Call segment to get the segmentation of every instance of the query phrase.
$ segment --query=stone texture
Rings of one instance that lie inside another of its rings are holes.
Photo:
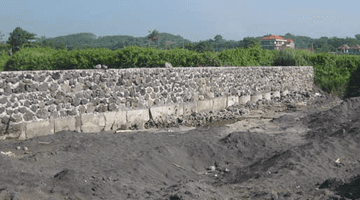
[[[5,124],[9,123],[10,119],[10,117],[6,116],[5,116],[1,118],[1,123]]]
[[[201,100],[210,100],[216,97],[235,96],[243,95],[246,90],[248,95],[257,92],[263,93],[275,91],[281,92],[279,96],[271,99],[278,99],[289,96],[292,91],[303,92],[296,94],[294,98],[302,98],[303,93],[309,98],[312,97],[313,67],[225,67],[173,68],[170,62],[166,62],[162,68],[126,69],[109,69],[104,65],[99,68],[108,70],[75,70],[53,71],[49,72],[41,71],[1,72],[0,91],[0,113],[6,116],[1,117],[3,121],[17,121],[21,119],[17,116],[22,116],[22,122],[38,119],[46,119],[76,115],[87,113],[101,113],[112,111],[132,109],[171,104],[180,104],[186,102],[195,102]]]
[[[44,120],[46,121],[42,121],[29,123],[26,124],[26,135],[33,137],[42,136],[53,134],[54,134],[54,130],[55,122],[52,120]]]
[[[17,122],[21,122],[23,120],[21,116],[22,115],[17,114],[13,114],[10,118],[10,121],[17,123]]]
[[[32,121],[34,118],[34,114],[27,110],[23,116],[24,120],[27,121]]]
[[[37,118],[42,119],[47,119],[49,115],[48,111],[46,109],[42,108],[43,109],[37,110],[36,115]]]

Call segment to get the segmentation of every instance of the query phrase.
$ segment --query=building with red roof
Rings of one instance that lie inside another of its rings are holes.
[[[294,40],[292,39],[284,39],[283,37],[276,35],[272,35],[270,36],[264,37],[260,39],[259,40],[260,44],[263,49],[276,50],[283,50],[286,48],[296,49],[295,48]]]

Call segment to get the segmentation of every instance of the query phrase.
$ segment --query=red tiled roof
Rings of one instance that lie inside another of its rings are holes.
[[[277,35],[273,35],[271,36],[261,38],[261,40],[266,40],[275,39],[279,39],[283,40],[285,39]]]
[[[291,40],[294,41],[293,39],[285,39],[280,36],[276,35],[271,35],[273,36],[269,36],[261,38],[260,40],[266,40],[275,39],[288,40],[285,42],[290,42]]]

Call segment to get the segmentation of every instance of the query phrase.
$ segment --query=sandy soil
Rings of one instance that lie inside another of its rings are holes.
[[[261,108],[240,119],[213,123],[200,127],[184,127],[112,133],[80,133],[64,131],[52,135],[35,138],[25,141],[8,140],[0,141],[0,199],[24,199],[28,200],[47,199],[157,199],[161,200],[214,199],[224,200],[237,199],[360,199],[360,97],[348,99],[342,102],[330,97],[318,98],[313,106],[300,109],[290,108],[280,113],[273,108]]]

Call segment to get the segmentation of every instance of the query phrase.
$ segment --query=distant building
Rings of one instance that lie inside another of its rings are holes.
[[[355,55],[360,55],[360,45],[349,46],[346,44],[340,46],[336,49],[340,51],[340,53],[345,54],[343,53]]]
[[[273,35],[271,36],[264,37],[260,39],[259,40],[260,44],[263,49],[276,50],[281,50],[281,51],[287,48],[295,49],[295,45],[293,39],[285,39],[277,35]]]
[[[340,53],[348,53],[348,51],[350,47],[346,44],[340,46],[336,49],[340,51]]]

